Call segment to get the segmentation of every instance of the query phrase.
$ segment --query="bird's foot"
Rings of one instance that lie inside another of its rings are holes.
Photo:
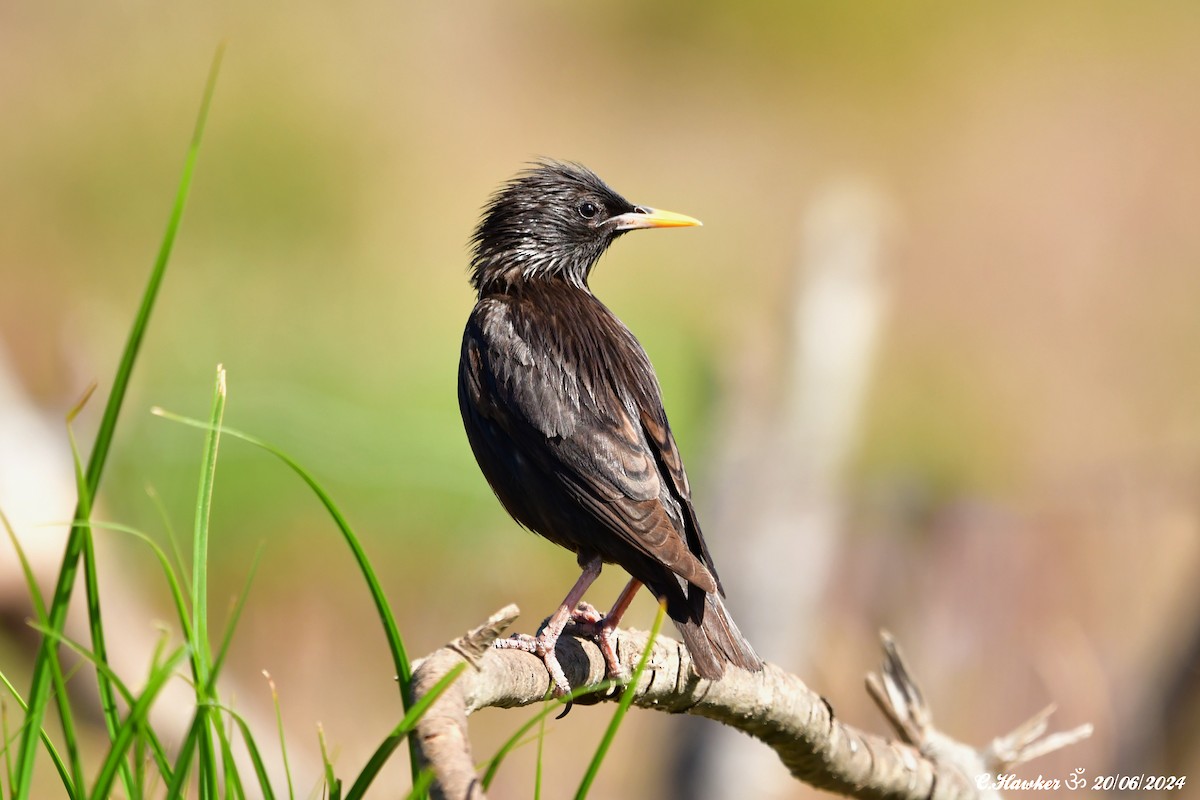
[[[586,626],[595,624],[603,621],[604,617],[596,608],[589,603],[581,601],[570,613],[570,622],[581,628]]]
[[[603,615],[593,606],[585,602],[580,602],[567,614],[560,618],[570,625],[573,633],[592,639],[597,643],[605,660],[607,676],[622,683],[629,679],[621,664],[616,649],[616,620],[609,615]],[[531,653],[542,659],[551,678],[554,696],[561,698],[570,693],[571,688],[556,654],[555,649],[561,630],[556,632],[549,619],[536,636],[525,634],[513,634],[508,638],[495,641],[493,647],[501,649],[516,649]]]
[[[629,676],[620,661],[617,651],[616,622],[609,616],[600,615],[595,608],[582,602],[572,617],[575,632],[579,635],[592,638],[600,649],[605,661],[607,676],[621,683],[627,682]]]
[[[570,693],[571,687],[559,662],[555,650],[558,636],[548,637],[544,632],[536,636],[525,634],[513,634],[508,638],[495,641],[492,646],[498,649],[517,649],[534,654],[543,660],[552,682],[554,696],[560,698]]]

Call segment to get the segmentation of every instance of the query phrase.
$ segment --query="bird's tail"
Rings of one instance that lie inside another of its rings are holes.
[[[701,677],[712,680],[723,677],[726,664],[731,664],[749,671],[760,671],[764,665],[762,661],[742,634],[729,614],[719,594],[700,590],[694,586],[689,586],[688,613],[684,615],[671,614],[679,629],[697,671]],[[676,610],[669,607],[668,612]]]

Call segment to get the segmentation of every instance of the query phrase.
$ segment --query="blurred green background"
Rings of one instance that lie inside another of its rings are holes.
[[[159,493],[177,530],[189,531],[202,437],[147,413],[150,406],[204,416],[217,362],[229,369],[228,424],[274,442],[312,470],[347,512],[381,572],[413,656],[430,651],[512,600],[523,607],[523,631],[549,612],[575,577],[573,557],[516,528],[491,496],[463,437],[454,391],[460,332],[473,300],[466,280],[467,240],[486,196],[525,162],[541,155],[584,161],[629,199],[701,217],[704,229],[624,238],[602,262],[591,285],[638,335],[655,363],[702,514],[720,491],[721,434],[737,436],[735,410],[776,405],[803,214],[819,188],[846,175],[870,184],[892,211],[886,273],[888,307],[852,452],[839,474],[839,553],[822,572],[824,616],[799,622],[814,643],[808,664],[793,664],[852,724],[883,729],[863,699],[860,676],[877,662],[874,629],[892,625],[918,665],[936,716],[952,732],[981,743],[1055,700],[1063,727],[1093,721],[1098,735],[1062,760],[1026,769],[1065,777],[1071,768],[1176,771],[1197,765],[1197,732],[1172,728],[1161,688],[1183,670],[1197,623],[1200,501],[1200,8],[1191,3],[637,3],[433,3],[8,4],[0,8],[0,332],[28,397],[57,420],[95,379],[105,394],[170,206],[209,60],[218,41],[229,42],[187,215],[119,428],[100,516],[161,533],[163,524],[144,487]],[[260,545],[264,556],[231,659],[252,693],[261,668],[275,675],[292,735],[313,747],[317,719],[351,770],[399,717],[386,649],[349,555],[308,490],[266,456],[230,440],[221,449],[213,527],[215,611],[236,594]],[[620,762],[673,735],[675,720],[638,712],[603,778],[600,796],[658,795],[667,768],[627,772]],[[551,732],[551,778],[574,781],[606,715],[580,708]],[[168,602],[149,553],[117,538],[109,556],[144,579],[147,613],[124,623],[149,630]],[[478,756],[519,724],[513,711],[479,715]],[[518,757],[495,796],[529,796],[530,754]],[[737,547],[737,530],[707,529],[717,561]],[[604,607],[623,580],[610,568],[590,597]],[[103,404],[94,400],[79,425],[85,443]],[[21,657],[7,645],[3,669],[21,674]],[[70,508],[48,507],[43,520],[63,520]],[[630,622],[649,626],[645,598]]]

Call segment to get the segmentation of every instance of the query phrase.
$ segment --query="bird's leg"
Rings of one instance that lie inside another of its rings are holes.
[[[516,634],[509,638],[496,641],[493,646],[499,648],[514,648],[533,653],[542,658],[553,682],[555,696],[562,697],[570,692],[570,685],[558,660],[555,649],[558,640],[567,623],[571,619],[585,592],[601,572],[602,562],[598,555],[581,564],[582,574],[559,607],[545,622],[536,636]]]
[[[642,584],[637,579],[632,579],[621,592],[608,614],[603,617],[583,620],[575,619],[581,633],[594,637],[605,659],[608,675],[615,679],[622,680],[626,676],[616,650],[615,630]]]

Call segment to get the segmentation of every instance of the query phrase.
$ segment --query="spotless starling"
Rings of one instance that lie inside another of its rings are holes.
[[[555,644],[569,620],[597,639],[611,675],[621,674],[612,632],[642,584],[662,602],[679,629],[700,677],[721,678],[728,663],[755,672],[763,664],[735,625],[723,603],[724,592],[698,523],[685,470],[664,410],[660,388],[649,359],[634,335],[588,288],[589,273],[612,242],[629,230],[701,225],[692,217],[630,203],[582,165],[542,160],[500,187],[487,205],[472,239],[471,281],[479,296],[464,331],[459,372],[459,403],[468,439],[481,469],[502,504],[520,524],[577,554],[582,575],[536,637],[516,636],[496,644],[535,652],[544,660],[559,696],[570,688],[555,653]],[[606,616],[580,601],[604,563],[617,563],[633,577]]]

